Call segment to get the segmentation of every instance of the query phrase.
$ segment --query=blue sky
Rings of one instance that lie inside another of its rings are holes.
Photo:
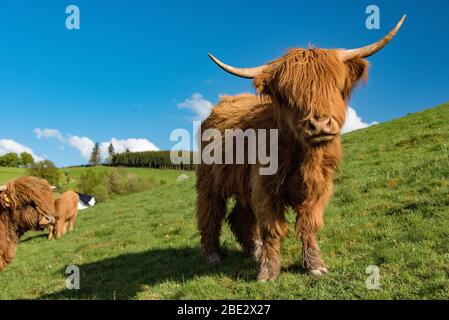
[[[449,27],[448,22],[449,2],[445,0],[371,1],[289,1],[285,0],[171,1],[105,1],[101,0],[43,1],[0,0],[0,108],[1,112],[0,139],[3,143],[3,153],[13,142],[32,149],[35,155],[49,158],[61,166],[86,163],[80,145],[87,141],[109,142],[114,137],[123,146],[151,148],[150,142],[161,149],[169,149],[175,144],[168,139],[174,128],[191,128],[195,112],[216,103],[219,95],[253,91],[250,81],[233,77],[219,70],[206,56],[210,51],[228,63],[239,66],[258,65],[281,56],[287,48],[307,46],[311,43],[320,47],[358,47],[377,40],[392,28],[404,13],[408,17],[398,36],[382,51],[369,59],[372,64],[368,84],[357,90],[350,104],[365,123],[381,122],[431,107],[449,100]],[[365,29],[365,7],[376,4],[381,10],[381,30]],[[78,5],[81,15],[81,30],[67,30],[65,8],[71,4]]]

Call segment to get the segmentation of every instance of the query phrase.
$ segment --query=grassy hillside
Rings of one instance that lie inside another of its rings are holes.
[[[19,168],[8,168],[0,167],[0,184],[2,184],[8,182],[8,181],[24,175],[25,173],[25,169]]]
[[[142,168],[124,168],[126,172],[149,178],[150,177],[154,178],[158,182],[163,180],[169,183],[174,182],[179,175],[184,172],[172,170],[162,170]],[[82,173],[87,170],[91,170],[95,172],[103,172],[114,169],[110,167],[95,167],[91,168],[83,167],[75,167],[73,168],[61,168],[61,174],[66,172],[70,175],[71,181],[71,187],[75,187],[78,180]],[[24,175],[26,174],[26,170],[21,168],[4,168],[0,167],[0,183],[5,183],[10,180]],[[189,175],[193,175],[193,173],[188,173]]]
[[[449,103],[430,110],[349,134],[344,136],[344,162],[336,177],[335,194],[325,216],[326,226],[320,233],[319,239],[323,256],[330,268],[330,274],[321,278],[314,278],[304,273],[299,266],[299,246],[292,231],[283,245],[282,260],[283,272],[277,281],[265,283],[257,283],[257,263],[243,256],[226,226],[222,240],[226,255],[223,264],[213,267],[204,265],[200,259],[194,209],[195,204],[194,179],[157,188],[147,192],[128,196],[102,204],[81,213],[76,230],[59,242],[46,240],[43,233],[29,233],[19,247],[17,258],[0,276],[0,298],[93,299],[219,299],[223,298],[262,299],[377,299],[390,298],[394,299],[449,298]],[[65,289],[65,268],[69,265],[78,265],[81,269],[81,290],[69,291]],[[380,268],[380,290],[368,290],[365,285],[367,277],[366,268],[374,264]],[[294,215],[289,213],[288,219],[294,222]]]

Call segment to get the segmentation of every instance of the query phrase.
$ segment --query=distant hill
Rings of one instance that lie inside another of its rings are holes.
[[[283,272],[277,281],[262,284],[257,282],[257,263],[241,254],[233,237],[226,226],[222,239],[226,256],[222,265],[212,267],[204,265],[200,257],[198,247],[199,236],[195,224],[195,205],[194,178],[101,204],[80,214],[76,231],[59,242],[48,242],[43,234],[33,233],[26,236],[19,247],[17,258],[0,276],[0,298],[151,299],[354,299],[396,299],[449,298],[449,103],[432,109],[344,135],[344,161],[336,176],[334,197],[326,213],[326,226],[320,233],[319,239],[324,259],[330,267],[330,274],[318,279],[303,273],[299,266],[299,246],[292,231],[284,243],[282,255]],[[81,290],[69,291],[65,289],[65,268],[69,265],[78,265],[81,269]],[[367,266],[378,266],[380,273],[380,290],[370,290],[366,288]],[[294,214],[288,214],[289,221],[294,221]]]
[[[144,168],[123,168],[126,172],[138,175],[144,177],[153,178],[157,181],[163,180],[169,183],[176,181],[177,177],[183,173],[183,171],[167,170],[163,170]],[[62,168],[59,170],[63,173],[68,173],[71,180],[70,187],[76,188],[76,183],[81,174],[87,170],[90,170],[96,172],[105,172],[113,169],[112,167],[108,167],[102,166],[96,167],[80,166],[78,167]],[[6,168],[0,167],[0,184],[5,183],[11,180],[26,174],[26,169],[20,168]]]

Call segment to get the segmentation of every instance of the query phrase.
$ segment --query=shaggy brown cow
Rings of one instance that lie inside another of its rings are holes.
[[[24,233],[30,230],[42,230],[47,226],[55,223],[54,212],[53,195],[50,186],[47,181],[41,179],[30,177],[23,177],[15,180],[9,183],[5,186],[0,186],[0,271],[14,259],[20,238]]]
[[[68,191],[63,193],[60,198],[56,199],[54,203],[55,209],[55,216],[56,222],[54,227],[50,226],[49,240],[53,239],[54,231],[56,231],[56,238],[60,241],[61,236],[66,234],[68,224],[69,226],[69,230],[73,232],[78,212],[78,207],[79,197],[77,193],[72,191]]]
[[[292,49],[284,56],[266,65],[254,68],[235,68],[223,63],[211,55],[210,56],[222,69],[236,76],[253,79],[258,96],[246,94],[232,97],[224,97],[212,111],[211,115],[202,123],[201,132],[210,129],[218,129],[222,137],[221,144],[225,145],[226,129],[277,129],[279,134],[278,149],[278,170],[273,176],[260,175],[261,164],[200,164],[197,169],[197,216],[201,239],[202,254],[209,263],[220,262],[219,241],[221,226],[226,214],[226,201],[233,196],[236,203],[227,220],[232,230],[245,252],[253,254],[260,261],[259,281],[275,279],[280,271],[280,245],[288,230],[285,215],[286,207],[292,207],[297,215],[295,229],[298,239],[302,241],[302,266],[312,274],[321,275],[329,272],[322,259],[315,234],[323,225],[323,213],[332,192],[332,177],[341,157],[340,131],[345,121],[350,94],[359,81],[367,78],[368,63],[365,59],[380,50],[396,35],[404,20],[405,15],[392,31],[381,40],[371,45],[357,49]],[[201,145],[203,150],[209,143],[203,141]],[[249,153],[245,147],[245,157]]]

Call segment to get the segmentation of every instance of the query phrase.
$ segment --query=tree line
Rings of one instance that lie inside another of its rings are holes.
[[[171,151],[155,151],[135,152],[131,152],[127,149],[124,153],[116,153],[114,147],[111,142],[108,148],[108,156],[105,160],[101,158],[101,152],[99,143],[96,143],[92,150],[89,165],[94,166],[98,166],[103,164],[115,167],[130,167],[145,168],[162,169],[185,170],[194,170],[196,165],[182,163],[178,165],[172,163],[170,156]],[[189,163],[193,163],[193,152],[189,152],[190,159]]]
[[[7,153],[1,156],[0,157],[0,167],[29,167],[35,163],[33,156],[29,153],[27,152],[23,152],[19,154],[15,153]]]
[[[117,167],[134,167],[147,168],[162,169],[185,170],[195,170],[195,165],[182,163],[178,165],[173,164],[171,160],[170,155],[171,151],[148,151],[146,152],[127,152],[119,154],[115,154],[111,159],[110,165]],[[190,158],[189,163],[193,163],[193,152],[189,152]]]
[[[115,167],[131,167],[148,168],[161,169],[184,170],[194,170],[193,159],[194,153],[189,151],[190,161],[186,164],[182,163],[178,165],[172,163],[170,156],[171,151],[157,151],[135,152],[131,152],[127,150],[123,153],[116,153],[111,142],[108,148],[108,156],[105,160],[101,158],[101,152],[99,143],[96,143],[93,148],[89,162],[89,166],[98,166],[103,164]],[[21,167],[28,168],[36,174],[41,171],[53,171],[47,168],[56,168],[52,162],[48,160],[42,161],[36,163],[31,154],[26,152],[18,154],[16,153],[7,153],[0,157],[0,167]],[[52,180],[58,181],[60,177],[52,177],[58,175],[51,173]]]

